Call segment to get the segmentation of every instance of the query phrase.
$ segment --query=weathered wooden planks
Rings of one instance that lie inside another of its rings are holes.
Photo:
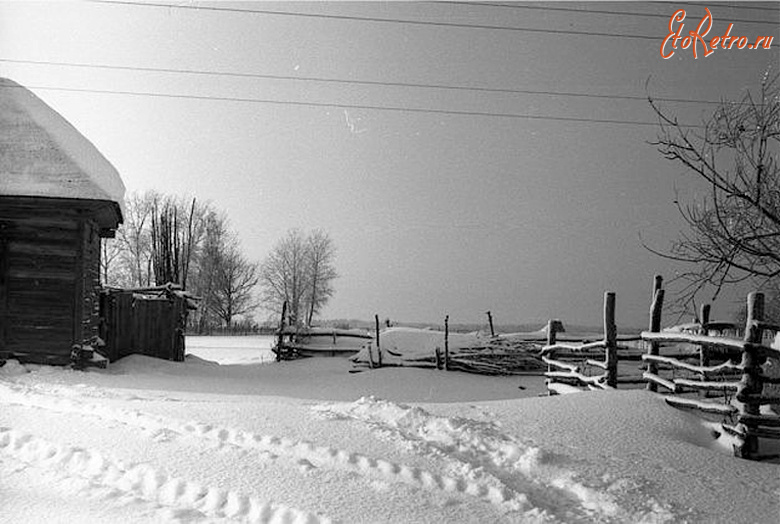
[[[131,354],[140,354],[168,360],[184,361],[184,339],[183,334],[186,310],[186,304],[183,298],[175,296],[150,296],[130,291],[111,290],[104,293],[101,299],[101,314],[103,318],[101,336],[106,343],[106,352],[109,359],[113,361]]]
[[[65,199],[0,196],[0,311],[0,350],[17,355],[25,361],[50,362],[54,361],[66,363],[73,344],[87,343],[97,332],[97,295],[99,284],[99,229],[95,214],[106,207],[106,203]]]

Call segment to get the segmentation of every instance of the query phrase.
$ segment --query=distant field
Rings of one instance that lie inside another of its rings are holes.
[[[274,336],[191,336],[187,335],[185,340],[186,354],[191,354],[203,359],[216,362],[223,365],[236,364],[254,364],[272,362],[276,358],[270,348],[274,340]]]

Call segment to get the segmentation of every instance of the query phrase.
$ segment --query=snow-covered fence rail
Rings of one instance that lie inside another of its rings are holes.
[[[557,343],[554,320],[548,323],[548,344],[541,349],[541,359],[549,366],[545,375],[548,379],[547,386],[551,393],[558,393],[573,387],[586,387],[590,389],[615,389],[618,385],[618,349],[632,349],[618,343],[617,329],[615,322],[615,302],[616,296],[614,292],[606,292],[604,296],[604,339],[595,342],[576,344]],[[594,353],[603,354],[603,360],[586,357]],[[601,372],[597,374],[591,374],[592,368],[598,368]]]
[[[780,378],[765,376],[762,367],[769,358],[780,359],[780,350],[762,345],[764,330],[780,331],[780,326],[764,322],[764,296],[760,293],[751,293],[747,300],[748,313],[743,340],[709,335],[706,314],[702,317],[699,333],[679,332],[660,332],[660,317],[663,304],[663,289],[656,287],[652,308],[651,319],[650,331],[642,332],[641,338],[648,343],[648,353],[642,357],[648,368],[643,374],[649,390],[658,391],[659,386],[673,395],[694,392],[700,392],[706,395],[714,391],[723,394],[721,403],[668,395],[666,402],[674,407],[718,414],[724,417],[722,424],[723,430],[739,438],[740,442],[734,449],[735,455],[746,458],[758,458],[759,438],[780,439],[780,416],[761,414],[761,405],[780,403],[780,397],[764,393],[765,385],[780,384]],[[685,344],[696,345],[702,348],[698,365],[676,358],[659,355],[659,348],[664,344]],[[676,373],[688,374],[681,377],[665,377],[660,374],[661,367]],[[724,362],[710,366],[710,359],[719,355]],[[733,358],[738,355],[739,363]]]

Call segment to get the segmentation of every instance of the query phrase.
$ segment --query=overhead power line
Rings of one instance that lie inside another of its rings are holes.
[[[450,22],[371,17],[365,16],[328,14],[241,8],[218,6],[207,6],[187,4],[175,4],[138,2],[130,0],[87,0],[88,2],[109,5],[119,5],[204,11],[241,13],[245,14],[249,13],[253,14],[335,20],[403,24],[421,26],[431,26],[453,28],[491,30],[498,31],[525,32],[564,35],[593,36],[659,41],[659,35],[640,35],[629,33],[607,33],[595,31],[565,30],[522,27],[514,27],[485,24],[474,24]]]
[[[705,7],[711,7],[715,5],[722,7],[733,9],[756,10],[774,12],[780,13],[780,8],[774,8],[766,6],[755,6],[743,5],[743,2],[735,2],[737,5],[722,3],[711,3],[683,1],[682,2],[670,1],[662,1],[653,3],[672,5],[674,6],[683,5],[687,5]]]
[[[479,6],[520,10],[528,10],[558,12],[565,12],[585,14],[594,14],[616,16],[645,17],[659,18],[667,20],[671,17],[672,13],[652,13],[632,12],[597,9],[563,7],[544,5],[506,4],[500,3],[461,1],[435,1],[431,4],[441,4],[471,6]],[[768,20],[757,20],[737,19],[729,18],[727,22],[754,24],[775,24],[777,27],[778,21]]]
[[[580,123],[590,123],[645,126],[659,126],[658,122],[649,122],[609,119],[555,116],[479,111],[464,111],[396,106],[378,106],[372,105],[298,101],[235,97],[195,95],[167,93],[93,89],[44,86],[25,86],[24,88],[33,90],[102,94],[179,99],[248,103],[290,106],[347,109],[357,109],[383,111],[481,117],[492,117],[514,119],[539,120]],[[6,89],[18,89],[22,86],[0,86]],[[700,127],[698,126],[683,126],[687,127]]]
[[[547,96],[588,98],[597,99],[640,101],[647,102],[647,96],[627,95],[615,95],[558,91],[503,88],[494,88],[482,86],[458,86],[442,84],[435,84],[344,79],[323,77],[309,77],[290,75],[274,75],[268,74],[169,68],[162,68],[100,64],[93,64],[66,62],[27,60],[0,58],[0,62],[19,64],[28,64],[112,70],[215,76],[309,82],[320,83],[331,83],[345,85],[389,87],[417,88],[502,94],[540,95]],[[721,101],[675,98],[653,97],[655,101],[678,103],[707,104],[720,104]]]

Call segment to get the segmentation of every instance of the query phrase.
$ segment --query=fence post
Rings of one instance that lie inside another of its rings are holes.
[[[495,335],[493,321],[491,311],[487,311],[486,313],[488,318],[491,336],[492,337],[496,336]]]
[[[615,292],[606,292],[604,299],[604,324],[606,363],[606,384],[613,388],[617,388],[617,366],[618,362],[617,355],[617,330],[615,322]]]
[[[663,306],[665,292],[661,285],[663,281],[661,275],[656,275],[655,278],[654,292],[650,310],[650,315],[649,330],[652,332],[660,332]],[[659,352],[660,344],[656,342],[650,342],[648,350],[648,354],[654,356],[658,356]],[[658,363],[649,360],[647,367],[647,372],[657,376],[658,373]],[[658,387],[656,383],[648,380],[647,390],[653,392],[657,392]]]
[[[555,344],[557,340],[557,322],[553,319],[549,319],[547,325],[547,336],[546,345],[550,346]],[[547,369],[548,373],[552,371],[553,367],[548,363]],[[554,395],[554,392],[548,387],[548,396]],[[554,379],[547,378],[546,382],[549,385]],[[550,354],[550,358],[554,355]]]
[[[287,308],[287,301],[285,300],[282,306],[282,310],[280,322],[279,333],[277,342],[276,361],[281,361],[281,353],[283,349],[284,333],[285,323]]]
[[[369,341],[368,345],[367,343],[368,363],[369,369],[373,369],[374,367],[373,354],[371,341]]]
[[[382,368],[382,352],[380,344],[379,321],[378,314],[375,314],[376,341],[377,346],[378,360],[378,367]]]
[[[764,297],[762,293],[753,292],[748,295],[747,304],[747,316],[741,365],[743,373],[739,388],[736,395],[737,400],[743,403],[742,414],[751,415],[760,415],[760,401],[754,397],[759,397],[763,391],[763,386],[761,365],[763,360],[757,347],[762,341],[762,330],[757,323],[764,320]],[[758,437],[754,434],[755,424],[748,422],[741,422],[745,430],[745,438],[741,446],[735,447],[735,455],[744,458],[749,458],[758,452]]]
[[[445,371],[449,371],[449,343],[448,339],[449,335],[449,326],[448,328],[449,315],[445,315],[445,330],[444,353],[444,367]]]
[[[710,319],[710,304],[702,304],[700,310],[701,335],[708,335],[706,327]],[[704,367],[709,366],[710,359],[709,356],[709,348],[703,344],[700,347],[700,366]]]
[[[553,319],[549,319],[547,325],[547,344],[548,346],[556,344],[557,339],[557,322]]]

